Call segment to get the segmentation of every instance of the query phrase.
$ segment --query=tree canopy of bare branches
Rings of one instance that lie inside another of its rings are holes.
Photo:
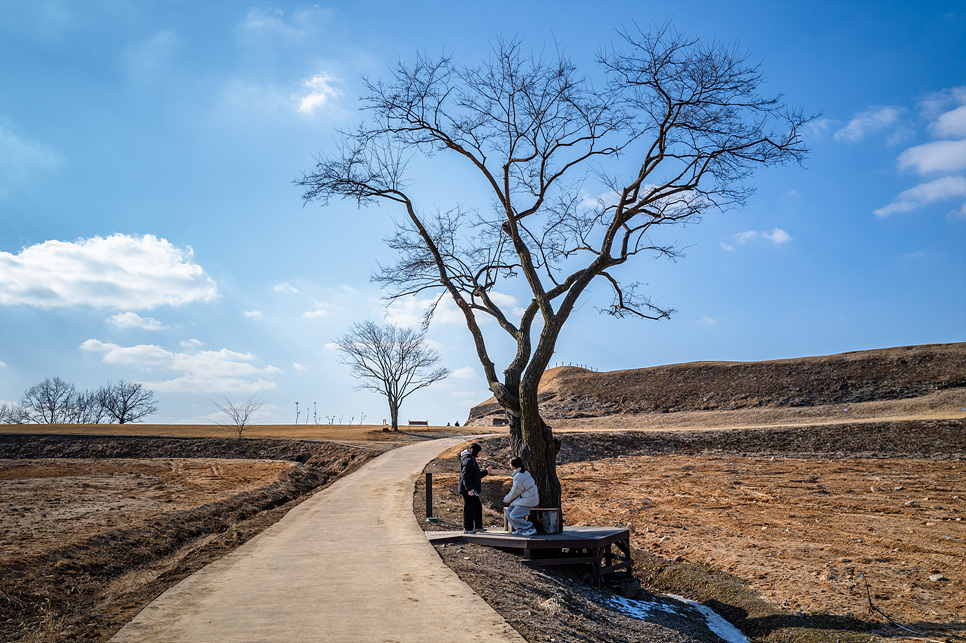
[[[554,465],[559,443],[539,415],[536,389],[567,319],[594,280],[606,283],[614,297],[603,313],[654,320],[668,317],[673,311],[650,300],[641,283],[642,261],[626,266],[637,256],[677,257],[682,250],[659,233],[666,228],[697,221],[705,212],[741,207],[755,190],[750,181],[759,168],[801,162],[807,151],[800,134],[810,118],[784,104],[781,96],[762,96],[760,68],[733,47],[691,39],[665,25],[648,32],[637,29],[619,32],[618,44],[598,52],[599,73],[596,85],[559,51],[546,58],[529,53],[518,40],[501,40],[478,66],[462,66],[447,57],[432,59],[420,54],[412,64],[399,63],[387,81],[368,82],[363,104],[370,118],[353,131],[342,132],[340,150],[318,156],[316,168],[298,180],[305,200],[326,204],[333,198],[353,199],[361,207],[384,202],[405,215],[388,243],[398,259],[374,275],[394,299],[427,292],[452,298],[464,318],[491,390],[508,414],[514,453],[521,455],[538,482],[542,506],[560,506],[560,488]],[[409,162],[416,156],[440,157],[476,177],[467,182],[467,193],[485,189],[489,196],[475,206],[417,201],[416,181],[431,182],[431,177],[410,175]],[[517,350],[500,377],[490,354],[493,327],[510,336]],[[501,294],[527,292],[522,311],[513,316]],[[484,318],[497,322],[484,328]]]
[[[26,390],[18,406],[6,406],[0,416],[0,421],[15,423],[67,424],[130,423],[157,412],[155,393],[140,383],[119,381],[92,391],[78,391],[75,385],[58,377],[48,378]]]
[[[122,380],[118,380],[107,385],[102,391],[104,409],[114,422],[121,424],[136,422],[146,416],[157,412],[157,406],[154,392],[138,382],[126,382]]]
[[[230,427],[235,431],[238,438],[241,439],[244,433],[250,426],[253,422],[255,416],[264,404],[262,400],[257,397],[257,394],[253,394],[248,399],[243,402],[233,402],[226,396],[224,405],[215,404],[219,410],[227,416],[227,421],[220,423],[223,426]]]
[[[424,333],[390,324],[382,325],[369,321],[356,324],[335,343],[340,355],[339,362],[352,368],[352,373],[359,381],[357,390],[371,390],[385,396],[389,406],[392,431],[398,431],[398,414],[403,400],[413,393],[447,377],[450,373],[446,368],[438,367],[439,357],[437,352],[425,343]]]

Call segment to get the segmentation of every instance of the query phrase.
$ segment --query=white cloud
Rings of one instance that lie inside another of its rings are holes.
[[[943,113],[930,125],[929,129],[933,137],[941,139],[948,138],[966,138],[966,104],[964,104],[948,112]]]
[[[835,132],[834,137],[837,141],[858,142],[870,134],[895,127],[899,124],[901,116],[906,112],[903,107],[886,106],[884,107],[872,107],[854,117],[846,126]]]
[[[307,367],[299,363],[293,363],[293,367],[296,371],[303,372],[307,370]]]
[[[190,247],[178,248],[166,240],[150,235],[139,236],[116,234],[106,238],[97,237],[69,242],[50,240],[24,249],[17,255],[0,251],[0,304],[33,306],[45,309],[85,305],[97,308],[111,308],[133,310],[151,309],[163,305],[178,306],[197,301],[211,301],[218,296],[216,284],[199,265],[192,263],[193,252]]]
[[[966,139],[955,141],[936,141],[908,148],[899,155],[897,163],[900,170],[912,169],[921,174],[940,173],[948,173],[966,170]]]
[[[780,245],[788,242],[792,240],[791,235],[782,229],[776,227],[769,231],[748,231],[737,233],[734,236],[737,243],[743,245],[761,239],[770,241],[776,245]],[[731,251],[735,250],[735,247],[721,242],[721,247],[726,250]]]
[[[108,322],[114,326],[121,329],[129,329],[133,328],[138,329],[156,331],[165,329],[167,327],[158,320],[150,317],[143,317],[133,312],[117,313],[108,318]]]
[[[244,311],[244,317],[254,319],[262,318],[264,316],[262,312],[257,310],[253,310],[249,311]]]
[[[718,245],[723,249],[730,252],[731,251],[735,251],[736,249],[735,247],[724,242],[722,242]]]
[[[966,199],[966,176],[946,176],[924,183],[902,192],[888,205],[873,211],[877,217],[885,217],[895,213],[908,212],[930,204],[956,199]]]
[[[717,322],[712,318],[708,316],[704,316],[697,322],[706,326],[711,327],[715,326]]]
[[[929,121],[927,128],[933,138],[942,139],[910,147],[897,156],[897,166],[900,171],[911,170],[921,175],[944,175],[901,192],[889,204],[874,211],[876,217],[885,217],[894,213],[907,212],[934,204],[955,200],[959,201],[948,214],[953,218],[966,218],[966,115],[966,86],[931,93],[919,102],[920,114]]]
[[[10,187],[19,186],[30,180],[38,173],[51,171],[57,169],[63,162],[61,155],[54,149],[40,142],[25,140],[0,126],[0,197],[2,197]]]
[[[317,309],[305,312],[301,315],[306,318],[319,318],[327,316],[329,314],[327,310],[321,308],[317,308]]]
[[[456,379],[463,379],[476,377],[477,374],[475,368],[467,366],[455,370],[451,372],[450,377]]]
[[[0,361],[0,368],[5,368],[8,366],[2,361]]]
[[[829,119],[820,119],[808,123],[804,130],[805,137],[809,139],[823,139],[827,136],[829,131],[835,127],[838,121],[836,121]]]
[[[143,379],[146,385],[158,392],[237,393],[252,393],[262,390],[275,388],[275,383],[261,379],[260,375],[278,373],[279,369],[269,366],[261,369],[252,364],[257,359],[250,353],[241,353],[224,349],[218,351],[204,350],[190,350],[183,352],[173,352],[156,345],[140,345],[124,347],[90,338],[81,345],[81,349],[101,354],[104,363],[140,369],[149,372],[166,371],[175,376],[151,382]]]
[[[287,282],[283,282],[274,286],[274,291],[281,293],[299,293],[299,290]]]
[[[762,237],[772,242],[777,245],[791,241],[792,237],[785,231],[775,227],[771,232],[766,232],[762,233]]]
[[[311,115],[315,110],[326,106],[332,100],[342,95],[342,91],[332,85],[339,80],[323,71],[308,79],[303,80],[302,85],[308,92],[296,98],[299,103],[298,112]]]

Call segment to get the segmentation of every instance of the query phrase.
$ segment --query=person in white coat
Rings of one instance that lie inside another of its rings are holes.
[[[539,505],[539,495],[537,487],[531,475],[526,469],[521,458],[515,457],[510,460],[510,465],[514,470],[512,477],[512,486],[509,493],[504,497],[504,502],[510,504],[505,510],[508,521],[512,529],[512,533],[525,536],[534,535],[536,531],[531,522],[526,519],[530,510]]]

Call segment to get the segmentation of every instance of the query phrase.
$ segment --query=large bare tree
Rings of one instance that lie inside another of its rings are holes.
[[[359,379],[358,389],[374,391],[386,397],[389,406],[392,430],[397,432],[399,410],[403,401],[413,393],[447,377],[449,373],[448,369],[437,366],[439,359],[438,353],[425,342],[424,333],[411,329],[388,324],[381,325],[371,321],[356,324],[336,342],[340,363],[350,366],[355,377]]]
[[[354,199],[360,207],[383,201],[405,216],[388,242],[399,258],[375,275],[395,299],[429,291],[452,298],[465,320],[491,390],[509,417],[513,453],[522,456],[537,482],[542,506],[560,506],[561,492],[554,463],[560,444],[539,414],[536,391],[564,325],[593,281],[602,281],[613,291],[613,300],[604,310],[612,315],[660,320],[673,312],[654,303],[641,289],[642,262],[624,265],[640,255],[677,257],[681,249],[658,234],[661,229],[698,220],[704,212],[740,207],[754,190],[748,179],[761,167],[801,162],[806,152],[800,132],[810,118],[785,106],[780,96],[762,96],[760,68],[732,46],[689,39],[666,25],[650,31],[622,30],[617,46],[599,51],[600,78],[595,86],[560,51],[546,58],[528,53],[519,41],[500,41],[480,66],[461,66],[446,57],[432,60],[420,54],[413,64],[399,63],[388,81],[368,82],[363,102],[370,118],[353,131],[342,132],[340,150],[319,156],[315,169],[298,180],[305,200],[327,204],[333,197]],[[421,184],[433,185],[433,175],[409,176],[410,161],[417,155],[440,158],[469,175],[461,199],[485,190],[488,195],[475,206],[435,203]],[[513,340],[516,352],[500,375],[491,357],[492,332],[497,328]],[[513,316],[499,295],[527,293],[522,313]]]
[[[116,382],[112,382],[100,390],[101,399],[104,410],[111,421],[121,424],[135,422],[157,411],[157,402],[154,392],[139,382],[126,382],[122,379]]]

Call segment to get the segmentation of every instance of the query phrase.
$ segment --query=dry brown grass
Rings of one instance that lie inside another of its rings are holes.
[[[244,431],[244,438],[341,441],[358,442],[391,442],[411,439],[410,432],[425,435],[480,434],[480,427],[446,427],[440,426],[416,427],[411,431],[406,427],[401,427],[399,432],[383,432],[383,425],[253,425]],[[111,424],[81,425],[60,424],[56,425],[32,425],[0,425],[0,434],[18,434],[25,433],[43,435],[57,434],[78,435],[137,436],[192,438],[237,437],[236,428],[217,425],[127,424],[123,425]],[[501,432],[501,429],[488,430],[485,432]]]

